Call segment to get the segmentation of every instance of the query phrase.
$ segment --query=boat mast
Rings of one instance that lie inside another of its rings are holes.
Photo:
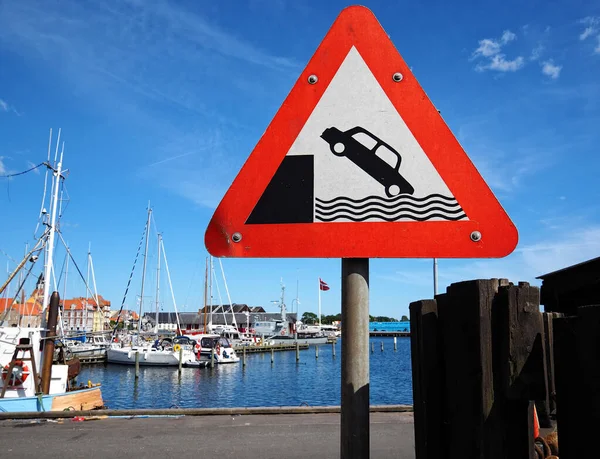
[[[53,181],[51,203],[51,208],[50,219],[48,225],[49,232],[46,249],[44,276],[44,289],[42,307],[42,328],[45,328],[47,323],[46,311],[49,303],[50,291],[50,279],[52,267],[52,262],[54,254],[54,245],[56,222],[56,214],[58,202],[58,196],[60,185],[64,147],[64,141],[56,169],[49,166],[53,171]],[[59,128],[56,150],[58,152],[61,131]]]
[[[158,334],[159,314],[159,305],[160,283],[160,262],[161,258],[160,254],[161,244],[161,236],[159,232],[157,236],[158,242],[157,271],[156,300],[155,323],[155,333]]]
[[[89,290],[90,271],[91,265],[91,242],[88,242],[87,266],[86,281],[86,296],[84,306],[84,315],[85,319],[84,324],[84,332],[87,333],[88,319]]]
[[[213,274],[213,258],[214,257],[210,256],[210,282],[209,287],[210,309],[209,326],[212,332],[212,326],[213,304],[212,286]]]
[[[97,310],[100,315],[101,319],[101,331],[104,331],[104,312],[100,304],[98,295],[97,290],[93,260],[91,254],[91,243],[90,246],[89,260],[90,266],[92,279],[94,290],[93,295],[94,293],[94,300],[96,304]],[[89,290],[89,286],[87,286],[87,290]]]
[[[64,304],[66,298],[66,294],[68,275],[68,268],[69,260],[68,251],[65,256],[66,256],[65,265],[65,275],[63,287],[63,295],[61,299],[62,300],[63,308],[63,314],[64,312]],[[62,334],[62,336],[66,336],[65,335],[63,324],[64,320],[63,321],[64,316],[59,309],[59,324]]]
[[[140,304],[138,322],[138,335],[141,331],[142,319],[143,303],[144,295],[145,279],[147,264],[150,226],[152,210],[148,202],[148,215],[146,227],[145,242],[145,248],[141,288]]]
[[[173,288],[168,263],[164,246],[164,243],[161,238],[161,246],[165,264],[165,268],[167,275],[167,279],[168,281],[176,317],[178,333],[182,334],[181,324],[180,322],[179,315],[176,302]],[[160,257],[160,252],[159,255]]]
[[[207,303],[208,281],[208,256],[205,261],[205,272],[204,293],[204,325],[203,332],[206,333],[207,317]]]
[[[221,259],[219,259],[219,262],[222,275],[224,284],[232,315],[232,324],[237,331],[238,327],[238,326],[235,315],[234,308],[229,291]]]
[[[281,283],[281,299],[280,304],[282,321],[285,323],[286,321],[286,308],[284,300],[285,286],[282,281]]]

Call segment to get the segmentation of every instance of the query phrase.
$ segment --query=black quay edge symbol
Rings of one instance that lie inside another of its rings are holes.
[[[399,170],[402,159],[400,155],[396,150],[364,128],[357,126],[343,132],[334,126],[324,130],[320,137],[328,143],[333,154],[340,157],[344,156],[382,185],[388,198],[392,198],[401,194],[407,194],[412,195],[415,191],[413,186],[401,175]],[[371,149],[356,139],[357,134],[364,134],[375,142]],[[395,157],[392,165],[377,154],[383,150],[387,153],[391,152]]]

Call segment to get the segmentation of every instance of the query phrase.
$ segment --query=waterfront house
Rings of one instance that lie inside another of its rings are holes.
[[[96,332],[110,329],[110,309],[111,303],[98,294],[98,301],[94,298],[89,298],[79,297],[71,299],[66,299],[62,301],[62,311],[63,327],[66,332]]]
[[[245,304],[234,304],[232,305],[219,305],[207,306],[198,310],[198,312],[183,312],[179,313],[179,320],[183,331],[203,330],[205,325],[212,321],[212,325],[232,325],[234,316],[238,327],[242,332],[247,328],[252,329],[255,322],[260,322],[277,320],[281,320],[281,313],[267,313],[262,306],[249,306]],[[160,312],[158,319],[159,325],[158,329],[165,331],[176,331],[177,325],[177,319],[174,312]],[[142,319],[149,324],[151,328],[154,328],[156,321],[156,313],[146,313]],[[297,313],[287,313],[287,319],[293,323],[296,321]]]

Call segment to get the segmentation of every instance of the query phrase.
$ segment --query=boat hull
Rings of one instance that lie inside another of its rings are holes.
[[[179,352],[158,350],[153,348],[124,348],[108,349],[107,354],[107,361],[111,363],[129,365],[135,365],[136,353],[139,352],[139,366],[179,366]],[[183,365],[189,361],[195,361],[195,355],[190,351],[183,350]]]
[[[100,387],[93,387],[60,394],[56,394],[28,397],[4,398],[0,399],[0,412],[34,412],[53,411],[76,410],[90,410],[103,408],[103,401]]]
[[[283,336],[281,337],[273,337],[268,339],[269,342],[273,342],[275,344],[294,344],[297,342],[300,344],[318,345],[323,344],[328,344],[328,337],[324,336],[325,337],[314,337],[298,338],[296,339],[292,336]]]

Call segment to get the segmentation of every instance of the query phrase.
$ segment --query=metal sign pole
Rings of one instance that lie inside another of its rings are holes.
[[[362,459],[369,458],[370,440],[369,409],[370,405],[369,394],[369,258],[342,258],[342,346],[341,395],[341,446],[340,450],[342,459]]]

